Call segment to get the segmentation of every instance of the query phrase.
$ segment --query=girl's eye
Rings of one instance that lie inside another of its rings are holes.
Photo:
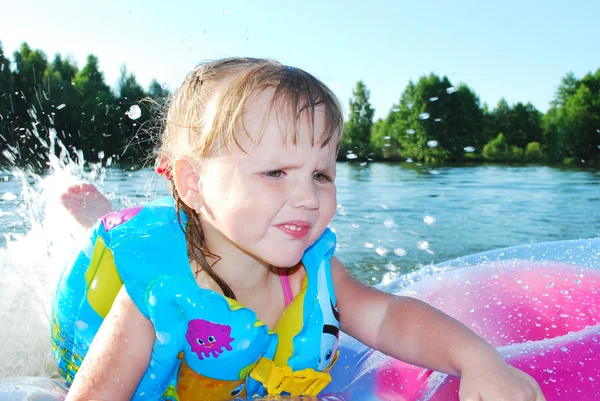
[[[314,174],[313,172],[313,179],[319,182],[330,182],[331,180],[328,176],[324,174],[319,172],[315,172]]]
[[[269,171],[264,173],[265,176],[269,178],[279,178],[283,177],[284,173],[282,170],[272,170],[274,171]]]

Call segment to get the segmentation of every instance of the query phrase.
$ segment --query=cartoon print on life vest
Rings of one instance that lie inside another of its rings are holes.
[[[321,262],[321,266],[319,267],[318,284],[319,289],[318,294],[318,299],[323,315],[323,329],[321,337],[321,349],[318,369],[322,371],[328,368],[333,362],[339,339],[339,313],[333,304],[331,290],[327,279],[325,262]]]
[[[229,351],[233,350],[231,344],[234,339],[230,336],[231,330],[230,326],[215,323],[200,319],[194,319],[189,321],[186,336],[186,341],[190,344],[192,351],[196,353],[201,361],[203,356],[208,357],[213,356],[216,358],[225,351],[222,348]]]
[[[134,207],[112,212],[102,217],[101,220],[104,227],[107,232],[118,226],[127,222],[137,215],[141,211],[143,207],[139,205],[138,207]]]

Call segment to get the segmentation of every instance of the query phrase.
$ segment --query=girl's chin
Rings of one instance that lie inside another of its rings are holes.
[[[281,268],[291,268],[297,265],[302,259],[303,254],[302,254],[292,256],[288,255],[278,257],[268,258],[271,259],[266,261],[269,265]]]

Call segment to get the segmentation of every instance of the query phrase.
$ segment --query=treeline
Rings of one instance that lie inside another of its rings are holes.
[[[432,74],[420,78],[416,84],[411,81],[386,118],[373,122],[374,111],[369,102],[369,91],[363,82],[358,82],[350,100],[350,113],[340,151],[340,160],[354,160],[362,163],[372,160],[440,162],[478,161],[600,164],[600,69],[594,74],[590,73],[580,79],[569,73],[560,82],[550,109],[544,115],[530,103],[509,105],[504,99],[492,110],[483,105],[473,90],[465,85],[454,86],[447,78]],[[81,157],[90,162],[106,159],[129,163],[139,163],[148,160],[155,146],[152,127],[160,127],[152,118],[161,114],[156,111],[169,95],[168,91],[154,79],[146,91],[123,66],[116,87],[112,88],[105,82],[96,56],[90,55],[81,71],[73,60],[56,55],[51,63],[43,52],[31,49],[25,42],[13,55],[12,63],[4,53],[0,41],[0,163],[37,165],[43,169],[51,145],[53,153],[68,152],[72,159]]]
[[[578,80],[571,72],[561,80],[549,110],[544,115],[530,103],[509,105],[503,98],[492,111],[485,104],[482,108],[477,94],[466,85],[454,86],[445,75],[441,78],[434,74],[421,77],[416,84],[411,81],[386,118],[373,122],[374,111],[369,102],[369,91],[363,82],[358,81],[350,101],[350,114],[346,126],[339,160],[353,160],[364,163],[369,160],[440,162],[487,161],[581,164],[600,165],[600,69],[594,74],[590,73]]]
[[[97,56],[89,55],[85,65],[80,71],[75,62],[58,54],[50,62],[43,52],[31,49],[25,42],[13,55],[12,63],[4,52],[0,41],[0,163],[5,164],[35,164],[43,169],[50,145],[56,141],[54,152],[66,151],[73,160],[80,156],[91,162],[109,158],[134,163],[144,161],[152,151],[154,144],[149,129],[139,129],[150,122],[151,109],[169,95],[167,90],[154,79],[146,91],[123,65],[115,90],[109,88],[99,68]],[[138,102],[142,99],[151,99],[155,102]]]

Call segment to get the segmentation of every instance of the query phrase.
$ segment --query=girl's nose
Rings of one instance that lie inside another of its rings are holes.
[[[312,178],[309,180],[298,180],[298,182],[294,183],[294,188],[292,188],[292,206],[296,208],[315,209],[319,209],[319,199],[316,186]]]

